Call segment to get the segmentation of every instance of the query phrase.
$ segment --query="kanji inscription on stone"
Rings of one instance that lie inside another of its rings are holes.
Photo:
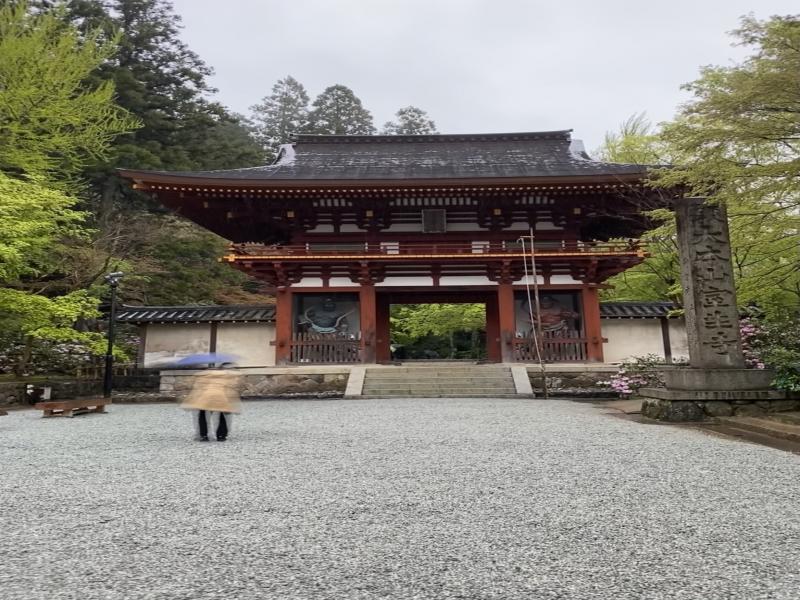
[[[702,198],[684,198],[676,201],[676,217],[685,313],[691,368],[744,368],[744,363],[738,321],[729,236],[726,211],[724,205],[708,203]]]

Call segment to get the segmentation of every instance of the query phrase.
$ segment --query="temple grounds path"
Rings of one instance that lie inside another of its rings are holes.
[[[402,400],[248,402],[227,443],[192,442],[190,416],[173,405],[112,405],[108,414],[44,420],[34,411],[15,412],[0,419],[0,594],[4,600],[65,599],[371,599],[375,598],[546,599],[791,599],[800,591],[800,456],[690,430],[618,420],[595,406],[564,401]]]

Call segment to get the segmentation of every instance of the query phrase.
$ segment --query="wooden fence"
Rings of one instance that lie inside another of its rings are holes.
[[[541,354],[544,361],[549,363],[570,362],[585,362],[588,358],[588,339],[581,336],[581,332],[568,330],[559,332],[544,332],[542,341]],[[539,358],[536,349],[536,344],[532,337],[516,338],[513,341],[515,362],[538,362]]]
[[[335,334],[324,334],[309,332],[303,333],[293,333],[290,345],[290,362],[295,363],[331,364],[342,363],[361,363],[360,335],[333,333]]]

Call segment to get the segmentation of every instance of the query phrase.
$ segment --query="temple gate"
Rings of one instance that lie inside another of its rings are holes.
[[[642,261],[647,255],[636,239],[648,227],[641,211],[661,203],[659,191],[646,187],[646,167],[593,161],[567,131],[501,134],[398,136],[297,136],[295,143],[284,145],[275,164],[259,168],[189,173],[122,170],[122,175],[183,216],[233,242],[223,261],[274,286],[276,299],[276,357],[278,364],[390,362],[389,306],[393,303],[434,302],[470,302],[486,304],[487,358],[493,362],[533,362],[536,357],[526,286],[537,283],[541,298],[542,355],[550,362],[603,362],[598,293],[608,278]],[[533,230],[537,270],[533,273],[520,240]]]

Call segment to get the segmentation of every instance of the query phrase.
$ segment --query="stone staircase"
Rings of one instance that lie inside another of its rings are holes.
[[[420,365],[406,363],[399,366],[366,368],[361,396],[375,398],[393,398],[397,397],[410,398],[443,398],[450,397],[473,398],[519,398],[510,367],[502,365],[484,365],[464,363],[436,363]]]

